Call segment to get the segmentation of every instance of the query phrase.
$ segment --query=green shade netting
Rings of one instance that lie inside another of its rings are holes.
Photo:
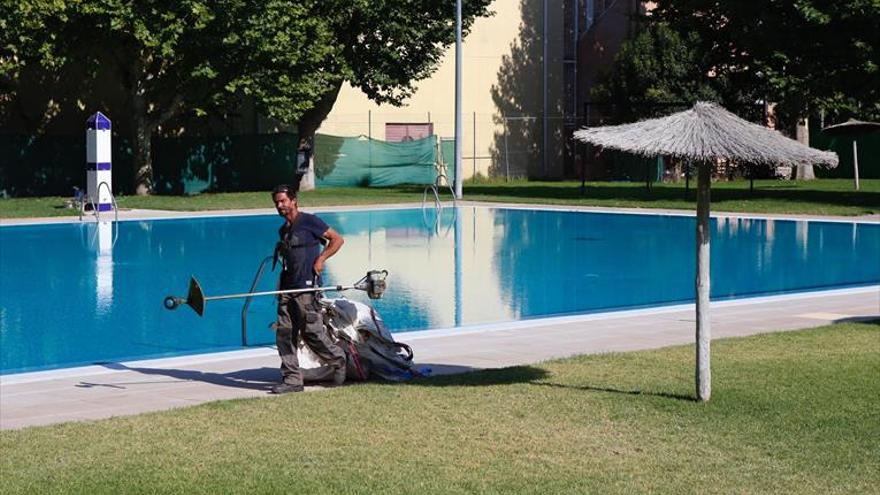
[[[819,149],[837,152],[840,161],[838,167],[833,168],[815,167],[814,171],[817,178],[847,178],[851,179],[854,177],[853,140],[857,140],[859,175],[861,179],[873,179],[880,178],[880,131],[865,133],[855,133],[851,135],[839,136],[831,136],[823,132],[818,122],[814,125],[811,121],[810,132],[810,146]]]
[[[613,167],[612,177],[617,180],[646,181],[658,182],[662,180],[663,176],[663,162],[656,157],[648,157],[610,150],[605,151],[610,157]]]
[[[455,140],[446,138],[441,140],[441,155],[442,161],[445,165],[446,169],[446,174],[449,184],[454,184],[455,176],[455,165],[454,161],[455,157]]]
[[[315,138],[315,167],[317,178],[316,183],[318,187],[327,186],[389,186],[401,184],[433,184],[437,175],[436,166],[436,138],[432,136],[419,140],[392,143],[361,137],[338,137],[318,134]]]

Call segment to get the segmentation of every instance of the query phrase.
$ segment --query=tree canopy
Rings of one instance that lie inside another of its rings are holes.
[[[400,105],[414,91],[415,83],[431,74],[454,38],[454,6],[443,0],[155,0],[24,0],[0,5],[0,105],[5,113],[24,108],[18,96],[23,85],[39,85],[47,104],[31,128],[34,133],[73,101],[81,108],[123,104],[125,112],[114,112],[129,116],[136,171],[135,180],[138,193],[149,192],[151,178],[150,139],[163,125],[181,117],[222,116],[249,100],[259,113],[298,128],[299,137],[310,137],[331,110],[343,82],[348,81],[376,102]],[[468,30],[475,17],[487,15],[488,0],[465,1],[463,29]],[[108,81],[122,95],[114,100],[105,88]]]
[[[787,1],[765,0],[741,0],[720,2],[713,0],[659,0],[655,16],[658,21],[664,21],[681,33],[697,33],[697,49],[706,56],[707,68],[720,78],[779,103],[779,111],[791,117],[801,117],[812,111],[822,110],[861,116],[868,119],[880,118],[880,3],[876,0],[807,0]]]
[[[664,23],[646,23],[634,36],[624,42],[615,58],[614,64],[593,89],[590,96],[594,100],[614,104],[619,119],[626,121],[667,113],[666,105],[687,104],[696,101],[721,101],[718,81],[711,81],[702,55],[697,49],[697,33],[680,34]]]
[[[623,45],[612,68],[591,96],[617,104],[624,118],[649,117],[651,104],[679,102],[687,105],[699,99],[716,101],[742,115],[757,119],[761,101],[776,102],[777,118],[783,126],[791,126],[798,119],[819,111],[871,120],[880,119],[880,2],[873,0],[802,0],[791,2],[768,0],[718,2],[713,0],[660,0],[652,13],[640,20],[641,29]]]

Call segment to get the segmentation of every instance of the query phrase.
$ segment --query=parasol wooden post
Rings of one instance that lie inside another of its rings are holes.
[[[853,140],[853,154],[854,176],[855,190],[860,190],[859,180],[858,157],[857,143],[857,139],[855,137]]]
[[[753,195],[754,191],[754,175],[755,177],[754,169],[754,165],[749,165],[748,167],[750,183],[750,195]]]
[[[705,161],[701,161],[698,166],[696,241],[696,277],[695,282],[696,300],[696,394],[699,401],[704,402],[710,399],[711,391],[710,343],[711,339],[710,314],[710,209],[711,164]]]
[[[684,199],[687,200],[688,196],[689,189],[690,173],[690,161],[688,160],[689,161],[685,161],[685,171],[686,185],[684,195]]]

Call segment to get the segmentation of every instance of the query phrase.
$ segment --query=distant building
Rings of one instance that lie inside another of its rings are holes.
[[[577,54],[577,94],[578,126],[603,124],[609,109],[600,102],[592,101],[589,95],[603,74],[611,69],[615,58],[625,40],[634,34],[637,18],[656,7],[654,3],[635,0],[580,0],[584,7],[584,22],[579,25],[581,32],[578,37]],[[596,162],[599,158],[585,154],[585,148],[579,144],[572,157],[572,170],[578,177],[585,167],[585,178],[604,178],[604,173]]]
[[[577,148],[570,138],[572,132],[583,124],[586,98],[599,73],[610,65],[621,44],[633,29],[633,15],[645,12],[644,2],[632,0],[497,0],[490,7],[494,16],[477,19],[463,43],[462,148],[464,177],[480,175],[558,179],[579,176],[580,159]],[[344,85],[333,110],[318,131],[324,134],[351,136],[361,135],[379,139],[396,138],[401,124],[430,125],[441,139],[452,139],[454,135],[454,91],[455,49],[452,45],[434,75],[418,84],[418,92],[401,107],[375,104],[357,89]]]

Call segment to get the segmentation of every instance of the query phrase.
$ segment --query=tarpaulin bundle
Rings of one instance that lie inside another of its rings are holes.
[[[324,297],[319,301],[325,311],[324,320],[331,337],[345,351],[347,363],[347,380],[380,379],[390,381],[403,381],[422,375],[413,362],[413,351],[407,344],[396,342],[386,327],[380,315],[371,307],[365,304],[343,298],[334,299]],[[333,370],[308,348],[300,337],[298,344],[299,363],[306,381],[323,381],[332,376]]]

